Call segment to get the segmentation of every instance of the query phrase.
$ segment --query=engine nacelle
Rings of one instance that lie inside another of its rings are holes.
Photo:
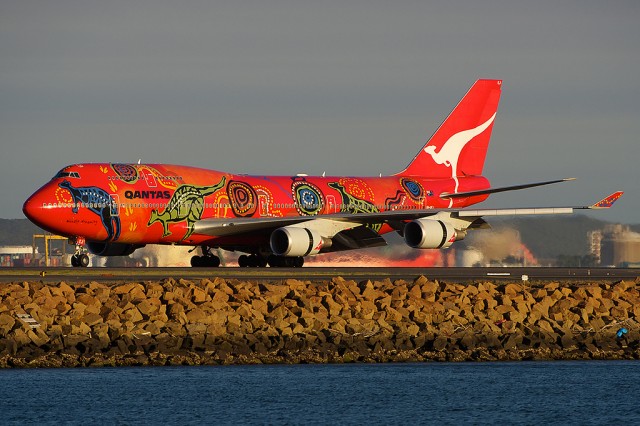
[[[305,228],[288,226],[279,228],[273,231],[270,237],[270,246],[273,253],[278,256],[286,256],[291,257],[304,256],[316,254],[325,246],[325,241],[317,232]]]
[[[427,249],[448,248],[457,238],[457,234],[453,226],[446,222],[440,220],[426,219],[417,219],[406,224],[404,228],[404,237],[406,244],[413,248]]]
[[[93,254],[103,256],[127,256],[133,253],[138,248],[144,247],[144,245],[140,245],[119,243],[90,242],[89,242],[87,245],[87,249]]]

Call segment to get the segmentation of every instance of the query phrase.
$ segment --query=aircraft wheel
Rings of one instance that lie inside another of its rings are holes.
[[[219,257],[211,255],[212,256],[193,256],[191,259],[191,267],[218,267],[221,263]]]
[[[304,257],[287,257],[271,255],[266,260],[267,264],[271,267],[288,267],[293,268],[298,267],[302,267],[304,263]]]
[[[293,268],[302,267],[302,266],[304,262],[304,258],[302,257],[290,257],[286,258],[286,266],[289,267]]]
[[[79,266],[79,262],[78,255],[72,255],[71,259],[71,263],[72,267],[77,267]]]
[[[267,262],[270,267],[280,267],[284,266],[284,258],[279,256],[274,255],[272,254],[267,258]]]
[[[260,256],[255,254],[252,254],[247,257],[249,267],[262,267],[266,266],[266,260]]]
[[[304,257],[287,257],[271,255],[267,261],[268,265],[272,267],[290,267],[288,268],[302,267],[304,263]]]
[[[249,263],[248,257],[247,255],[240,255],[238,259],[238,263],[240,267],[248,267],[249,265],[248,261]]]
[[[90,261],[88,255],[84,254],[80,254],[78,260],[78,266],[82,267],[86,267],[88,266]]]

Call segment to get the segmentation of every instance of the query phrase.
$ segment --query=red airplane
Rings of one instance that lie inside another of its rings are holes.
[[[495,188],[481,175],[501,93],[502,80],[478,80],[406,168],[397,174],[382,177],[276,176],[247,176],[178,165],[156,164],[78,164],[65,167],[25,202],[23,212],[36,225],[53,233],[68,237],[77,250],[71,261],[74,266],[87,266],[90,261],[85,251],[104,256],[128,255],[147,244],[176,244],[200,247],[203,255],[191,257],[192,266],[218,267],[221,260],[210,251],[215,248],[248,253],[239,257],[239,266],[302,266],[305,256],[335,251],[381,246],[387,244],[381,235],[393,231],[399,232],[410,247],[421,249],[447,248],[454,242],[464,238],[469,229],[488,227],[483,216],[556,214],[571,213],[576,209],[609,208],[623,193],[617,192],[595,204],[581,207],[471,210],[465,208],[483,201],[492,193],[528,188],[570,180],[566,179]]]

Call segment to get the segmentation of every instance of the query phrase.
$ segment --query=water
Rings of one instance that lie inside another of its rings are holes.
[[[175,367],[0,370],[0,424],[247,424],[532,424],[640,424],[640,361],[588,361],[584,362],[457,363],[263,366]]]

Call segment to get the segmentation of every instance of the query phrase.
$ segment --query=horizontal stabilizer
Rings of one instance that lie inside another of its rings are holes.
[[[512,191],[547,185],[563,182],[575,180],[575,178],[565,178],[556,180],[541,182],[524,184],[511,186],[494,188],[490,188],[482,190],[453,193],[444,192],[440,194],[440,198],[447,199],[460,198],[464,198],[474,196],[490,194],[502,192]]]

